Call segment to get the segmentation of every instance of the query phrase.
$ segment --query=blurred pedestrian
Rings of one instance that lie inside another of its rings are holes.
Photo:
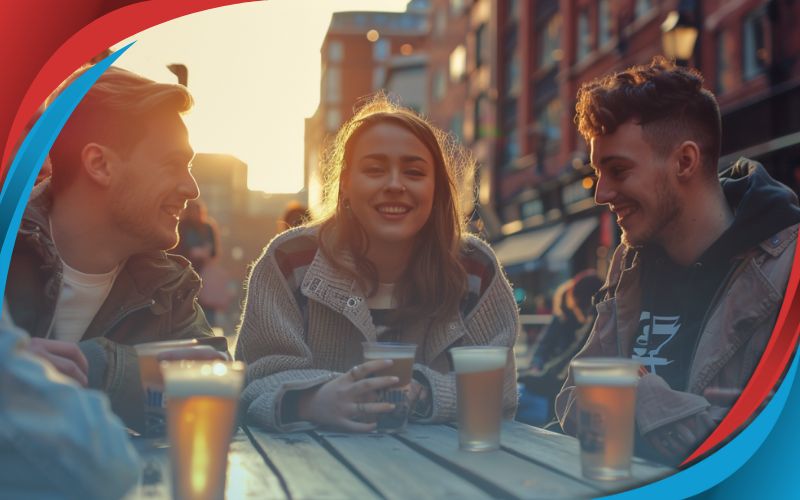
[[[219,236],[216,223],[213,218],[208,216],[206,205],[200,199],[188,201],[178,226],[179,242],[173,252],[185,257],[191,262],[192,266],[202,279],[202,287],[198,295],[198,301],[204,312],[209,323],[213,326],[219,326],[219,315],[225,312],[230,304],[233,294],[229,287],[230,275],[220,264],[218,258],[220,251]]]
[[[311,217],[310,213],[306,207],[296,201],[292,201],[287,204],[285,211],[277,222],[277,232],[278,234],[289,229],[302,225],[310,221]]]
[[[594,269],[586,269],[558,287],[554,295],[553,306],[553,319],[544,334],[535,352],[530,369],[519,374],[519,382],[524,385],[527,395],[534,395],[546,401],[545,412],[530,416],[530,421],[525,420],[522,409],[522,402],[518,419],[527,423],[540,424],[550,421],[553,416],[553,403],[566,378],[569,363],[585,344],[596,316],[592,300],[603,284],[601,280]]]
[[[199,199],[187,201],[186,207],[183,211],[178,225],[179,243],[171,252],[183,256],[189,260],[195,270],[200,273],[205,265],[218,255],[219,239],[216,224],[208,215],[206,205]]]

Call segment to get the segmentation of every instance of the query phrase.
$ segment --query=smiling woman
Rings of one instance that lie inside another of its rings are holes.
[[[459,206],[461,180],[468,179],[473,164],[460,146],[419,116],[379,95],[360,109],[351,120],[342,127],[324,160],[324,212],[312,225],[284,232],[271,242],[251,273],[236,357],[248,361],[248,383],[243,398],[250,421],[271,429],[290,430],[321,426],[350,431],[372,431],[378,415],[392,410],[393,405],[377,402],[378,392],[397,383],[389,377],[371,377],[387,367],[383,359],[361,363],[361,340],[403,342],[417,345],[410,393],[417,399],[411,419],[424,422],[453,421],[456,413],[456,388],[446,349],[458,345],[513,346],[518,326],[517,308],[510,287],[491,249],[482,241],[465,233]],[[516,409],[516,375],[512,357],[506,365],[503,410],[510,418]]]

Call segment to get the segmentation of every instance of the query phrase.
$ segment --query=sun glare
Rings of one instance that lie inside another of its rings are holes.
[[[188,67],[188,86],[195,98],[195,107],[185,118],[193,147],[197,152],[232,154],[248,164],[248,184],[250,189],[274,193],[294,193],[303,188],[304,156],[304,119],[311,116],[318,106],[320,91],[320,49],[333,12],[358,10],[403,11],[409,0],[270,0],[224,7],[179,18],[149,29],[115,46],[119,48],[130,41],[137,41],[118,61],[118,65],[159,81],[177,81],[165,66],[175,62]]]

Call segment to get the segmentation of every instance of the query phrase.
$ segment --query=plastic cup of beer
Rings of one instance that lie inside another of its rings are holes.
[[[508,348],[492,346],[453,347],[450,351],[456,375],[459,442],[460,449],[467,451],[489,451],[499,449],[502,414],[504,375],[508,360]]]
[[[404,431],[413,401],[410,401],[411,383],[416,350],[417,345],[409,343],[383,342],[363,342],[363,353],[365,361],[390,359],[394,362],[389,368],[373,373],[373,377],[386,376],[395,376],[399,379],[398,383],[379,391],[378,402],[389,402],[394,404],[395,408],[390,412],[380,414],[377,418],[377,432],[394,433]]]
[[[612,480],[630,477],[634,435],[636,389],[640,364],[630,359],[620,358],[585,358],[572,361],[571,366],[576,388],[578,438],[580,442],[582,471],[585,477],[600,480]]]
[[[170,451],[173,497],[182,500],[224,499],[225,482],[230,441],[235,427],[239,396],[244,381],[245,367],[243,362],[223,361],[180,361],[162,361],[161,366],[165,384],[165,395],[167,399],[167,422]]]
[[[159,366],[158,354],[175,349],[184,349],[198,347],[198,339],[177,340],[152,342],[134,345],[138,358],[141,382],[145,395],[145,426],[143,433],[145,437],[159,437],[164,435],[166,430],[165,424],[166,420],[163,393],[163,380]]]

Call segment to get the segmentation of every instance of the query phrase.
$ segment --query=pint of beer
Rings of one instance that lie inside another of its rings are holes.
[[[165,361],[161,363],[167,401],[167,417],[172,475],[173,498],[184,500],[224,499],[228,449],[235,424],[239,397],[244,379],[244,364],[240,362],[220,361]]]
[[[460,449],[468,451],[487,451],[500,449],[500,430],[502,415],[503,388],[504,374],[508,358],[508,348],[491,346],[471,346],[450,349],[456,375],[459,440]]]
[[[581,448],[581,458],[583,475],[591,479],[610,480],[630,477],[630,472],[634,435],[635,399],[640,365],[633,360],[621,358],[585,358],[572,361],[571,366],[576,388],[578,436]]]
[[[364,361],[387,359],[391,359],[394,363],[389,367],[373,374],[373,376],[395,376],[399,378],[399,383],[380,391],[378,402],[389,402],[395,404],[395,408],[390,412],[381,414],[377,420],[377,430],[381,432],[394,433],[404,431],[413,401],[410,400],[411,381],[417,344],[388,342],[363,342]]]
[[[147,437],[156,437],[163,436],[165,432],[165,409],[163,395],[163,379],[160,372],[158,356],[159,354],[172,349],[184,349],[198,346],[198,341],[194,339],[163,341],[138,344],[134,346],[138,358],[141,382],[145,395],[145,427],[142,434]]]

